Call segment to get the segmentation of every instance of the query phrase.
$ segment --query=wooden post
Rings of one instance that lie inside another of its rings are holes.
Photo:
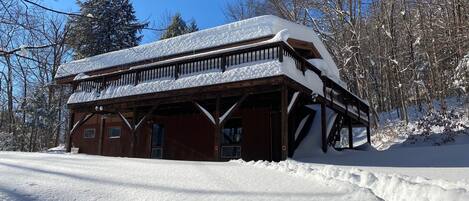
[[[135,72],[135,74],[134,87],[136,84],[137,86],[140,80],[140,71],[136,71],[138,72]]]
[[[136,112],[136,108],[134,108],[133,111],[132,125],[131,134],[132,139],[131,140],[131,157],[135,157],[136,156],[135,151],[136,153],[135,149],[137,141],[137,136],[135,126],[136,128],[138,113]]]
[[[306,69],[306,65],[303,61],[302,59],[301,62],[300,60],[302,74],[305,75]]]
[[[278,49],[278,57],[280,62],[283,62],[284,58],[283,60],[283,54],[284,50],[283,49],[283,45],[281,44],[279,44]]]
[[[360,112],[361,114],[360,109],[360,105],[358,100],[357,103],[357,109],[358,117],[358,121],[361,122],[362,118],[361,120],[361,116]]]
[[[175,65],[175,69],[174,73],[175,79],[178,79],[179,78],[180,66],[181,65],[177,64]]]
[[[69,123],[69,133],[68,137],[67,152],[70,152],[71,151],[72,143],[72,131],[74,124],[74,118],[75,114],[74,112],[70,110]]]
[[[98,147],[98,154],[101,155],[103,154],[103,146],[105,126],[105,119],[103,115],[101,115],[100,122],[99,138]]]
[[[221,128],[222,130],[220,123],[220,96],[217,96],[216,101],[216,107],[214,116],[215,122],[214,142],[214,160],[217,161],[220,159],[220,140]]]
[[[352,122],[352,118],[349,117],[348,123],[349,135],[348,133],[349,148],[352,149],[353,149],[353,131]]]
[[[371,143],[371,134],[370,123],[371,125],[370,120],[370,115],[369,110],[368,108],[367,117],[368,121],[367,130],[367,141],[370,145]]]
[[[286,160],[288,156],[288,91],[287,89],[284,85],[281,90],[281,108],[280,106],[281,114],[281,160]]]
[[[328,84],[327,77],[321,75],[321,79],[323,83],[323,92],[324,98],[322,102],[321,100],[321,133],[322,149],[325,154],[327,151],[327,119],[326,110],[327,96],[326,89]],[[332,91],[332,86],[331,89]]]
[[[323,152],[326,153],[327,151],[327,127],[326,110],[326,105],[325,101],[326,101],[325,99],[322,103],[321,101],[321,124],[322,148]]]
[[[222,72],[225,72],[226,70],[226,55],[223,55],[221,58],[221,66]]]
[[[370,126],[369,125],[366,127],[367,131],[366,129],[367,135],[367,143],[371,144],[371,135]]]

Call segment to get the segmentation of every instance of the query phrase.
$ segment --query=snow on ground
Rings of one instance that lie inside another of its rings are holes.
[[[50,148],[46,151],[49,153],[65,153],[66,151],[66,149],[65,144],[60,144],[60,145],[56,147]]]
[[[409,200],[415,201],[450,200],[469,200],[469,156],[464,152],[465,146],[456,145],[452,146],[407,148],[385,151],[347,151],[339,152],[331,151],[327,154],[318,155],[313,158],[305,159],[301,162],[292,160],[277,162],[254,161],[246,162],[240,160],[228,162],[204,162],[161,160],[108,157],[77,154],[64,154],[0,152],[0,200],[365,200],[386,200],[390,201]]]
[[[397,114],[396,110],[380,114],[380,127],[372,132],[373,134],[372,140],[373,146],[379,150],[383,150],[404,147],[429,146],[451,145],[462,144],[469,144],[469,115],[465,110],[463,98],[456,97],[446,98],[447,108],[446,112],[441,112],[441,106],[436,100],[433,104],[434,111],[432,111],[424,105],[420,112],[417,106],[410,106],[408,109],[409,119],[409,123],[407,124],[400,120]]]
[[[309,177],[293,176],[280,171],[255,168],[234,162],[203,162],[139,159],[82,155],[35,153],[0,152],[0,200],[172,200],[215,200],[219,201],[228,200],[380,200],[369,190],[356,185],[322,176]]]
[[[373,171],[373,172],[394,173],[416,177],[423,177],[435,180],[445,180],[453,182],[462,182],[467,190],[469,190],[469,155],[466,153],[469,145],[456,145],[436,146],[405,148],[393,149],[382,151],[376,151],[370,150],[366,151],[356,150],[346,150],[339,152],[330,149],[327,154],[317,154],[310,158],[296,159],[299,161],[322,165],[332,165],[350,168],[350,167]]]
[[[462,181],[453,182],[444,180],[435,180],[417,176],[407,176],[394,173],[395,170],[391,170],[387,173],[361,169],[356,167],[345,167],[312,163],[304,163],[291,160],[287,160],[278,163],[261,161],[253,162],[247,162],[239,161],[239,163],[261,168],[266,169],[271,169],[290,174],[295,176],[312,179],[321,178],[328,180],[341,181],[350,184],[358,186],[363,189],[367,189],[377,196],[384,200],[392,201],[405,200],[421,201],[460,200],[469,200],[469,184]],[[380,167],[380,170],[389,168]],[[433,170],[435,174],[439,171]]]

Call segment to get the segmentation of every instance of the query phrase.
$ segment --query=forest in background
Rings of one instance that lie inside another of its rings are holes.
[[[379,121],[378,113],[395,110],[403,122],[408,121],[408,106],[416,105],[423,109],[433,107],[432,101],[437,100],[445,112],[447,97],[455,96],[469,104],[469,74],[469,1],[463,0],[256,0],[239,0],[226,5],[224,9],[227,22],[235,21],[265,14],[272,14],[308,26],[317,31],[336,61],[343,79],[352,91],[370,102],[375,123]],[[97,12],[104,15],[115,16],[116,9],[112,6],[101,6],[99,10],[93,9],[80,13],[69,13],[52,9],[42,5],[42,1],[20,0],[0,0],[0,105],[0,150],[38,151],[53,147],[63,142],[63,136],[68,130],[66,101],[71,91],[67,87],[54,84],[54,76],[59,65],[76,57],[78,51],[87,51],[88,45],[84,50],[70,39],[84,37],[96,38],[87,28],[77,32],[71,21],[83,21],[95,29],[103,28],[103,18],[88,12]],[[124,48],[137,45],[139,41],[139,30],[148,29],[161,33],[162,38],[170,37],[198,30],[194,21],[187,24],[179,17],[174,17],[167,26],[156,28],[147,27],[148,22],[138,22],[130,15],[126,15],[129,20],[134,23],[130,32],[128,26],[123,26],[118,30],[101,29],[97,34],[104,36],[123,34],[135,41],[124,44],[118,48]],[[112,2],[109,0],[90,0],[95,3]],[[131,5],[128,0],[115,0],[115,2],[127,3]],[[97,44],[92,51],[102,50]]]
[[[306,0],[240,0],[227,6],[225,14],[230,20],[238,20],[265,14],[273,14],[281,17],[313,28],[320,36],[333,56],[339,68],[343,80],[347,82],[350,90],[369,101],[373,110],[375,121],[379,121],[377,113],[395,110],[401,119],[407,122],[409,118],[407,108],[411,105],[416,105],[421,109],[428,107],[433,107],[432,101],[437,100],[443,109],[447,108],[445,98],[451,96],[458,96],[463,101],[469,102],[467,95],[469,71],[469,1],[461,0]]]

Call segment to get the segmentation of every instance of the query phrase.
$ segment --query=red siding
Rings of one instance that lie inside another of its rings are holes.
[[[203,114],[189,114],[185,115],[164,116],[150,118],[137,133],[137,140],[135,150],[136,157],[149,158],[151,150],[151,143],[152,123],[159,123],[164,125],[165,131],[163,149],[163,158],[167,159],[184,160],[214,160],[214,126],[206,118]],[[272,157],[272,149],[271,145],[272,137],[272,125],[270,109],[243,109],[234,115],[242,118],[243,135],[242,138],[242,158],[246,160],[270,160]],[[129,157],[131,152],[130,147],[131,138],[130,131],[120,118],[108,116],[105,120],[103,136],[102,151],[102,155]],[[76,131],[72,139],[73,145],[80,148],[80,153],[93,154],[99,154],[100,123],[101,115],[96,115],[78,129]],[[120,138],[113,139],[109,138],[109,127],[120,127],[122,130]],[[96,128],[96,136],[92,139],[83,139],[83,132],[85,128]],[[76,121],[80,120],[81,114],[75,116]]]
[[[80,153],[93,154],[93,155],[98,154],[98,148],[99,130],[99,126],[98,117],[94,116],[87,121],[87,122],[77,129],[75,131],[73,136],[72,137],[72,145],[75,147],[79,147],[80,149],[79,148]],[[84,130],[88,128],[94,128],[95,130],[95,138],[84,138]],[[75,114],[75,120],[77,121],[81,118],[83,114],[79,114]]]
[[[165,130],[163,150],[163,155],[165,159],[188,160],[213,160],[214,152],[214,127],[205,117],[200,114],[192,114],[192,115],[170,116],[172,117],[156,118],[155,123],[163,123]]]
[[[120,122],[109,122],[109,123],[106,121],[104,133],[103,144],[103,151],[102,155],[109,156],[113,156],[130,157],[130,150],[131,134],[129,128],[124,124]],[[117,127],[121,128],[121,137],[119,138],[109,138],[109,128],[111,128],[112,127]]]
[[[270,109],[253,109],[251,110],[242,110],[242,125],[243,129],[242,144],[242,158],[245,160],[271,160],[271,137],[270,114]]]

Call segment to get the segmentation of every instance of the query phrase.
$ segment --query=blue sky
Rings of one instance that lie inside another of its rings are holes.
[[[161,21],[165,13],[173,13],[180,12],[185,20],[195,19],[200,29],[203,29],[212,27],[227,23],[227,21],[223,13],[223,9],[227,2],[231,2],[234,0],[131,0],[135,9],[137,17],[142,21],[148,21],[152,27],[158,27],[161,25]],[[48,7],[64,11],[73,12],[77,12],[79,9],[74,0],[43,0],[38,2]],[[142,43],[147,43],[158,39],[158,35],[151,31],[144,31],[144,37]]]

